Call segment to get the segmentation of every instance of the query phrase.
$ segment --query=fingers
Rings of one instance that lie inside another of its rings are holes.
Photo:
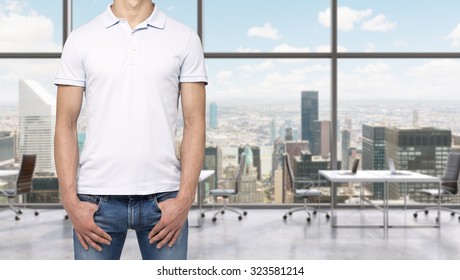
[[[177,240],[187,219],[188,211],[185,211],[186,207],[182,207],[175,199],[169,199],[159,203],[158,205],[162,213],[161,217],[159,221],[154,227],[148,236],[150,244],[159,243],[155,246],[159,249],[166,245],[169,247],[173,246]]]
[[[94,213],[97,209],[97,206],[91,203],[82,202],[78,211],[79,214],[72,213],[73,215],[69,215],[73,224],[76,234],[78,240],[85,250],[87,250],[91,247],[99,251],[103,250],[102,249],[101,245],[110,245],[111,240],[111,236],[107,233],[94,222]]]
[[[85,250],[88,250],[89,248],[86,242],[85,241],[85,240],[81,234],[76,232],[76,234],[77,238],[82,246]]]
[[[179,229],[167,230],[167,228],[165,228],[162,230],[152,238],[150,240],[150,244],[152,244],[156,242],[158,242],[159,243],[155,246],[159,249],[160,249],[167,244],[169,246],[167,247],[172,247],[174,245],[178,238],[181,231],[179,227]]]

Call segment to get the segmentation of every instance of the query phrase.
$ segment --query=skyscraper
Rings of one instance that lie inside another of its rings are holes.
[[[238,149],[238,158],[240,158],[240,157],[243,152],[248,153],[249,150],[251,154],[250,160],[252,161],[252,168],[254,168],[256,177],[257,180],[261,180],[261,158],[260,147],[256,146],[253,146],[247,145],[243,147],[241,145]],[[248,156],[246,160],[249,160]]]
[[[318,120],[318,91],[302,91],[301,100],[301,139],[309,141],[310,145],[310,149],[313,145],[314,141],[314,135],[313,122]]]
[[[209,189],[215,189],[217,186],[217,182],[219,166],[218,157],[218,148],[214,146],[209,146],[205,148],[205,156],[203,164],[203,169],[206,170],[214,170],[215,173],[209,178],[204,182],[205,186],[203,191],[202,193],[203,197],[200,198],[204,200],[204,195],[209,193]]]
[[[15,135],[11,132],[0,132],[0,166],[6,165],[13,164],[15,160],[15,147],[16,139]]]
[[[385,165],[385,151],[386,147],[385,142],[385,126],[375,126],[363,124],[362,129],[362,146],[363,150],[362,167],[363,170],[383,170],[387,169]],[[364,185],[369,187],[373,189],[373,199],[378,200],[382,200],[384,195],[384,183],[365,183]]]
[[[323,157],[328,157],[330,153],[331,144],[330,139],[331,122],[327,120],[323,120],[321,121],[314,121],[313,123],[314,141],[311,146],[311,150],[312,154],[319,155]]]
[[[285,130],[285,138],[284,136],[285,141],[292,141],[293,139],[293,129],[291,127],[287,127]]]
[[[214,129],[217,128],[218,128],[218,113],[217,104],[214,102],[213,101],[210,105],[210,117],[209,119],[210,123],[210,127]]]
[[[19,80],[19,142],[18,146],[19,156],[21,158],[23,154],[37,154],[37,160],[35,172],[55,173],[54,154],[54,143],[55,119],[56,110],[55,103],[55,99],[39,84],[35,81],[29,80]]]
[[[274,143],[276,139],[276,123],[275,119],[272,119],[271,123],[270,124],[270,143],[269,143],[270,145],[274,144]]]
[[[392,158],[397,169],[408,170],[434,176],[441,177],[444,171],[444,167],[446,163],[448,154],[451,149],[451,131],[429,127],[421,128],[404,128],[386,127],[385,132],[385,140],[386,146],[385,153],[387,158]],[[418,184],[412,184],[407,192],[414,200],[419,201],[425,197],[417,192],[417,190],[424,187]],[[390,198],[397,198],[401,196],[401,189],[390,190]]]
[[[351,134],[349,130],[348,129],[344,129],[342,132],[342,140],[341,145],[342,143],[341,156],[342,168],[345,169],[349,169],[348,161],[349,155],[349,149],[351,145]]]

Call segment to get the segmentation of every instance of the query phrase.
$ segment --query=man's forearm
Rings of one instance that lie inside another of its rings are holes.
[[[78,148],[76,125],[68,123],[60,123],[58,122],[56,126],[55,139],[55,161],[58,179],[61,192],[62,200],[64,207],[75,202],[77,198],[76,193],[76,181],[79,155]]]
[[[181,177],[180,190],[178,196],[179,198],[183,198],[187,200],[190,207],[194,200],[200,173],[203,165],[205,145],[205,126],[204,121],[197,121],[196,123],[187,125],[185,126],[183,138],[181,146]]]

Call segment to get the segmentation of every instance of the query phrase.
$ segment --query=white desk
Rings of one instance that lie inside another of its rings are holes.
[[[392,227],[439,227],[440,223],[439,222],[434,225],[389,225],[388,210],[389,210],[388,203],[388,187],[389,183],[437,183],[440,191],[441,185],[441,181],[439,178],[413,172],[405,171],[410,175],[391,175],[389,170],[375,171],[371,170],[359,171],[354,175],[343,175],[339,173],[342,171],[328,170],[320,170],[319,174],[331,182],[331,214],[332,220],[331,227],[381,227],[385,228]],[[335,185],[337,183],[346,183],[348,182],[371,182],[375,183],[379,182],[384,183],[384,190],[383,209],[380,209],[378,206],[374,205],[377,209],[383,210],[383,225],[337,225],[337,217],[334,213],[333,209],[336,203],[336,199],[337,191]],[[438,199],[438,217],[440,217],[440,199]]]
[[[19,171],[20,170],[0,170],[0,177],[4,177],[9,176],[18,175]]]
[[[388,219],[388,207],[389,209],[388,200],[389,200],[388,193],[389,183],[405,183],[407,187],[407,183],[433,183],[438,185],[438,192],[442,191],[441,190],[441,179],[437,177],[431,176],[409,171],[401,171],[408,175],[392,175],[389,170],[381,170],[377,171],[369,171],[372,173],[385,179],[384,192],[384,204],[386,215],[386,225],[389,227],[440,227],[440,216],[441,218],[440,204],[441,200],[439,196],[437,204],[438,212],[438,220],[436,224],[432,225],[390,225]],[[406,207],[406,196],[404,196],[404,204]]]
[[[330,170],[319,170],[319,175],[324,177],[331,182],[331,227],[372,227],[370,228],[378,227],[385,227],[385,212],[384,214],[383,221],[381,225],[338,225],[338,217],[334,211],[334,207],[336,204],[337,194],[336,183],[348,183],[352,182],[356,183],[369,182],[380,182],[385,183],[385,178],[372,173],[368,171],[359,171],[354,175],[343,175],[339,173],[344,171]]]
[[[3,177],[8,177],[17,176],[19,174],[19,170],[0,170],[0,179],[0,183],[5,182],[5,181],[1,179]],[[8,182],[9,181],[15,180],[12,178],[7,178]]]

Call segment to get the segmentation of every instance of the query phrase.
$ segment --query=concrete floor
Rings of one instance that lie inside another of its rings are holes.
[[[308,225],[305,220],[305,213],[299,212],[295,213],[284,222],[282,217],[286,210],[276,209],[265,210],[257,209],[250,209],[246,218],[239,222],[234,214],[229,212],[219,217],[214,224],[211,220],[212,213],[208,213],[204,219],[200,218],[198,210],[192,210],[189,217],[190,228],[189,233],[189,259],[196,260],[255,260],[370,260],[460,260],[460,224],[457,217],[452,217],[444,211],[441,220],[441,228],[391,228],[386,231],[380,228],[331,228],[331,221],[326,219],[323,214],[314,217]],[[35,217],[32,212],[26,211],[20,221],[15,221],[13,211],[0,211],[0,260],[64,260],[73,259],[71,223],[64,219],[65,212],[61,210],[42,209],[39,216]],[[339,223],[356,223],[377,224],[383,221],[381,212],[369,209],[363,211],[339,209],[337,213]],[[434,224],[435,213],[426,216],[422,213],[416,221],[412,217],[412,210],[391,210],[390,223],[407,225]],[[130,231],[121,259],[141,259],[134,233]]]

